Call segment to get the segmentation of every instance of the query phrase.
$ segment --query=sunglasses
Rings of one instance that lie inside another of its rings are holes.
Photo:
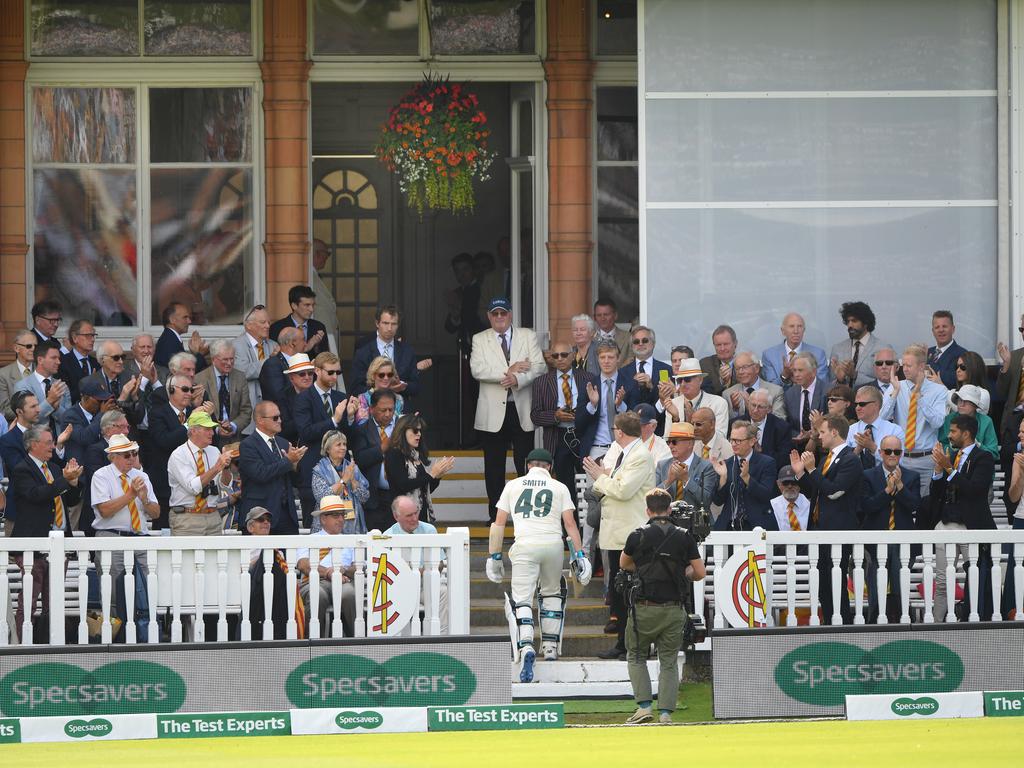
[[[632,340],[633,345],[642,345],[646,344],[651,343],[651,339],[648,337],[644,337],[642,338],[637,338]]]
[[[379,372],[376,374],[376,378],[391,378],[395,375],[391,372]]]
[[[875,361],[874,364],[877,367],[887,366],[891,366],[895,365],[895,361],[881,360],[883,361]]]
[[[858,401],[854,403],[855,407],[861,408],[866,407],[874,403],[874,401]]]
[[[889,456],[897,456],[902,455],[903,451],[902,449],[881,449],[882,453]]]
[[[420,434],[422,430],[421,428],[417,427],[410,427],[409,430],[415,434]]]
[[[180,386],[176,388],[176,389],[185,393],[192,393],[195,389],[191,386]]]
[[[341,517],[343,513],[339,511],[332,511],[330,512],[321,512],[320,517]]]
[[[666,444],[672,445],[684,442],[693,442],[695,438],[671,438],[666,440]]]
[[[107,355],[107,357],[115,361],[122,362],[126,359],[126,354],[119,354],[117,355]]]
[[[956,370],[961,371],[965,371],[967,370],[967,366],[961,363],[956,365]]]
[[[265,310],[266,309],[265,305],[259,304],[252,307],[245,316],[243,320],[243,324],[245,322],[257,311]]]
[[[271,421],[278,422],[282,420],[282,416],[279,414],[276,415],[263,417],[263,418]]]
[[[335,375],[335,376],[340,374],[340,369],[320,369],[327,375]]]
[[[848,402],[846,398],[842,397],[835,396],[827,397],[827,402],[831,403],[836,402]]]
[[[674,377],[676,381],[680,381],[683,382],[688,383],[696,379],[701,378],[701,376],[695,375],[685,376]]]
[[[15,345],[26,349],[33,349],[37,346],[36,345],[35,343],[23,344],[24,343],[15,342]]]
[[[571,353],[569,352],[555,352],[550,354],[550,356],[555,359],[562,359],[570,357]]]
[[[314,377],[314,371],[308,370],[303,370],[290,375],[296,375],[302,377]]]

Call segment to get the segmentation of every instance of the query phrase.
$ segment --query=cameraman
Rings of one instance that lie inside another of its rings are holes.
[[[630,532],[620,556],[620,570],[635,573],[634,586],[626,600],[630,606],[625,638],[629,675],[638,709],[626,720],[626,724],[640,724],[652,720],[652,703],[651,684],[646,665],[647,650],[652,642],[656,646],[660,665],[658,704],[661,723],[669,723],[677,702],[679,683],[678,654],[682,645],[685,620],[684,598],[688,588],[685,580],[700,581],[705,577],[705,566],[699,555],[696,542],[690,534],[672,524],[669,517],[671,497],[665,490],[657,488],[647,493],[645,500],[648,525]]]

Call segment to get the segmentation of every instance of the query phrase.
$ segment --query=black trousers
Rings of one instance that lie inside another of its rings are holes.
[[[490,520],[494,521],[496,517],[496,506],[506,483],[505,474],[506,454],[511,443],[516,472],[519,477],[525,474],[525,457],[533,449],[534,435],[532,431],[525,431],[521,428],[519,416],[514,401],[507,402],[505,418],[499,432],[478,431],[483,451],[485,484],[488,497],[488,508]]]
[[[822,625],[832,624],[832,616],[834,607],[832,599],[832,570],[833,560],[831,554],[831,547],[823,544],[819,549],[818,565],[819,579],[819,601],[822,613]],[[840,616],[843,624],[852,624],[853,616],[848,593],[846,580],[852,556],[852,545],[843,545],[840,563]]]
[[[621,550],[604,550],[605,555],[608,580],[608,586],[611,596],[610,615],[616,617],[619,627],[616,640],[616,649],[621,653],[625,653],[626,649],[625,642],[625,634],[628,616],[628,610],[622,593],[614,589],[615,577],[620,569],[620,560]]]
[[[569,430],[558,428],[555,449],[553,457],[554,461],[554,477],[567,486],[574,506],[578,504],[575,476],[582,471],[582,461],[566,444]]]

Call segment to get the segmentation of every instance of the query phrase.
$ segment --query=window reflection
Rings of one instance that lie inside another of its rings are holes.
[[[135,158],[135,133],[136,115],[134,90],[121,88],[60,88],[41,87],[33,89],[33,123],[32,134],[33,162],[41,163],[133,163]]]
[[[243,56],[252,54],[251,23],[251,1],[245,0],[145,0],[145,20],[144,31],[146,55],[225,56]]]
[[[31,35],[31,54],[35,56],[130,56],[139,54],[138,23],[138,0],[106,0],[99,2],[92,0],[32,0],[30,17]]]
[[[534,14],[535,10],[533,1],[515,0],[431,0],[430,7],[431,52],[435,54],[513,54],[534,53],[535,47]]]
[[[417,55],[419,48],[419,3],[414,0],[313,0],[313,19],[314,53],[328,55]]]
[[[251,88],[152,88],[150,92],[150,153],[152,162],[249,162],[251,153]]]

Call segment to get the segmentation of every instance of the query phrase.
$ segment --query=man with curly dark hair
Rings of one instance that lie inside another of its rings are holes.
[[[867,303],[859,301],[842,303],[839,313],[846,328],[849,338],[834,345],[830,353],[830,383],[842,383],[854,388],[868,384],[874,379],[874,352],[886,344],[873,335],[876,324],[875,315]]]

